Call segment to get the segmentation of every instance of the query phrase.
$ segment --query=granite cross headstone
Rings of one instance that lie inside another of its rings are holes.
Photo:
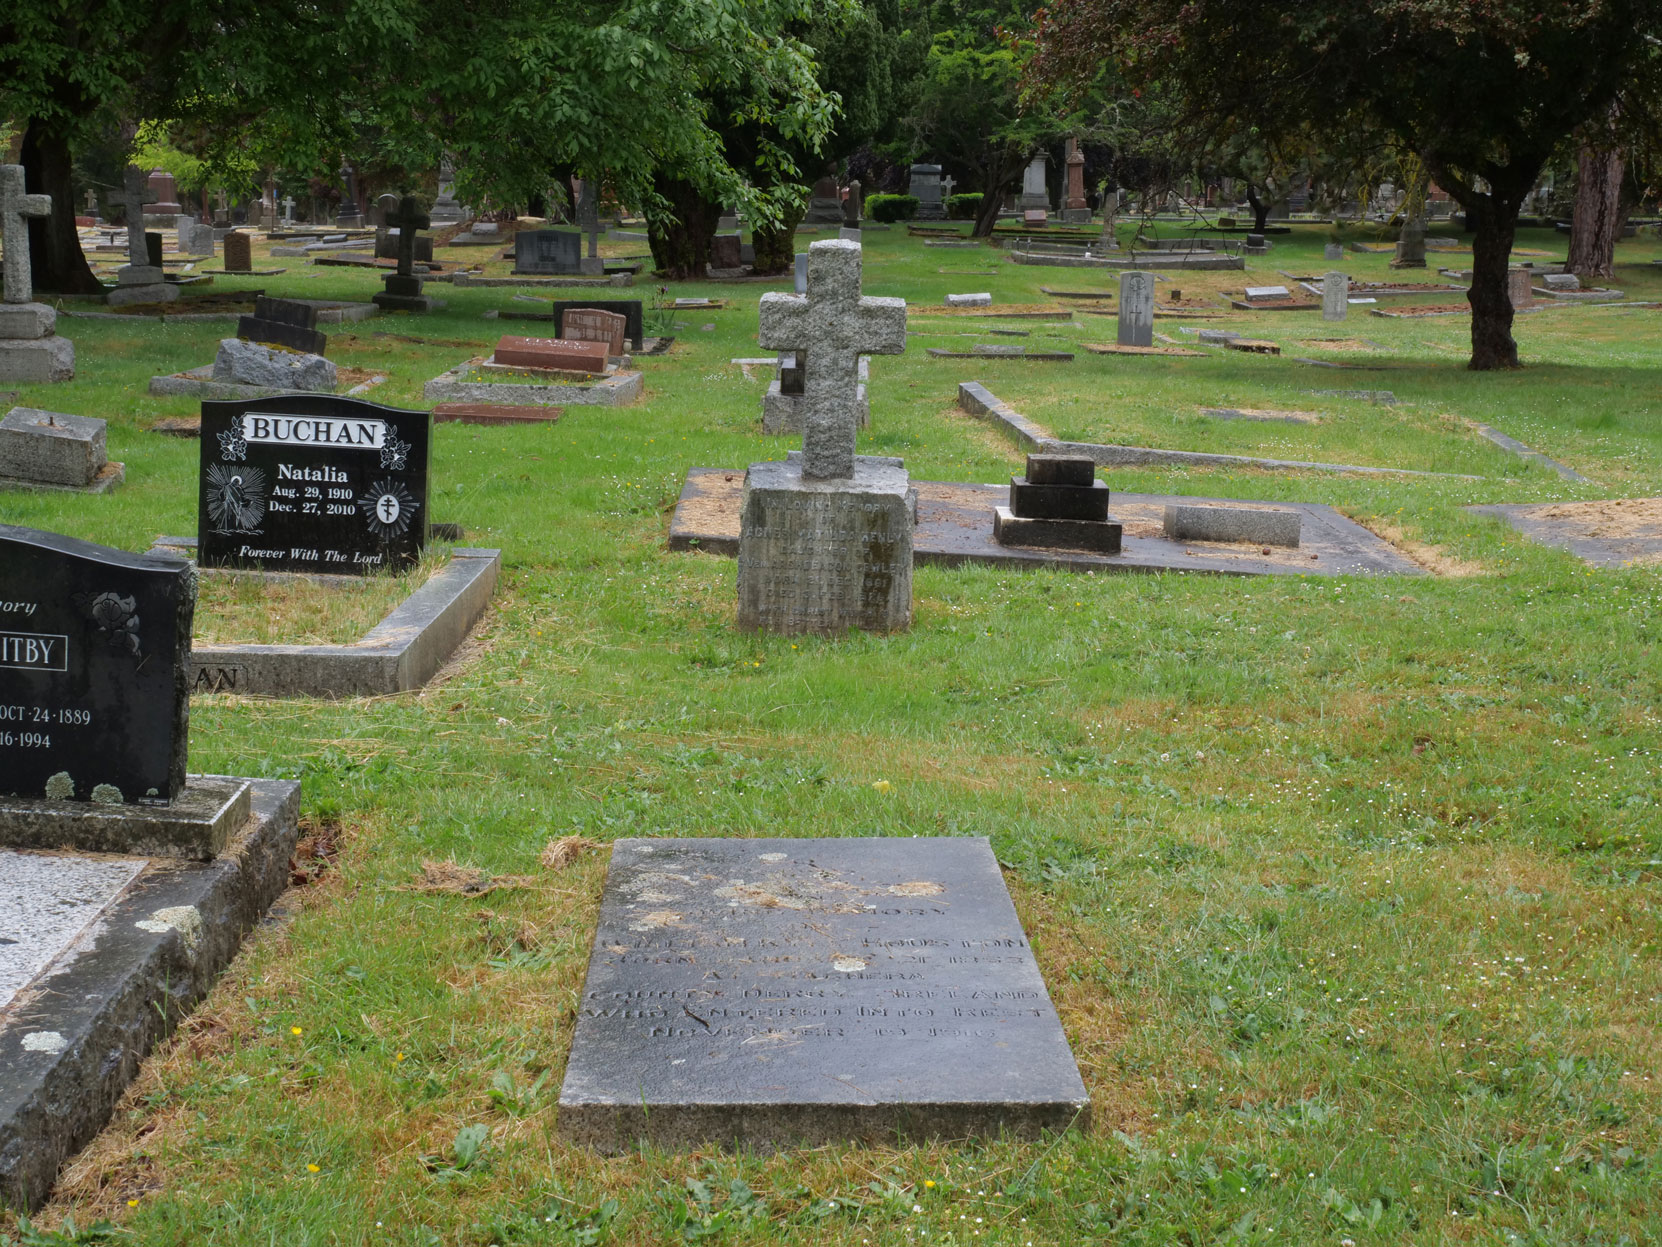
[[[429,311],[434,302],[422,293],[423,281],[414,274],[415,254],[417,231],[430,227],[430,218],[418,199],[413,196],[398,197],[386,193],[378,198],[377,205],[385,224],[398,229],[397,272],[384,277],[384,291],[372,296],[372,301],[385,310]]]
[[[202,566],[231,566],[316,573],[363,574],[416,562],[428,538],[428,469],[432,422],[430,413],[390,408],[359,400],[321,395],[290,396],[202,404],[199,497],[199,560]]]
[[[900,354],[906,347],[906,305],[904,299],[861,296],[861,244],[838,239],[812,243],[809,253],[806,296],[770,292],[761,297],[759,342],[764,348],[796,352],[804,370],[804,437],[801,468],[804,479],[843,480],[853,476],[857,425],[854,399],[860,354]]]
[[[1134,271],[1122,274],[1120,281],[1120,303],[1117,320],[1117,341],[1118,345],[1145,347],[1153,345],[1154,278],[1149,273]]]
[[[600,232],[598,183],[594,179],[584,178],[582,182],[577,204],[578,225],[587,238],[587,254],[580,261],[579,268],[583,274],[593,276],[604,276],[604,262],[598,253],[598,241]]]
[[[32,301],[32,281],[28,219],[49,217],[52,199],[45,194],[25,194],[24,167],[17,165],[0,165],[0,236],[5,242],[3,281],[3,301],[7,303],[28,303]]]
[[[195,576],[187,561],[167,556],[132,554],[33,529],[0,524],[0,677],[7,694],[0,706],[0,794],[104,803],[167,802],[176,796],[185,783],[191,625],[196,594]]]

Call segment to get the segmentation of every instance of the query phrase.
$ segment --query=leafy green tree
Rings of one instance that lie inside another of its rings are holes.
[[[1287,0],[1271,12],[1233,0],[1059,0],[1044,22],[1032,78],[1045,85],[1090,83],[1106,62],[1136,85],[1158,84],[1182,102],[1183,131],[1196,137],[1255,126],[1268,135],[1308,127],[1377,132],[1422,161],[1430,176],[1463,206],[1474,231],[1471,368],[1518,367],[1506,275],[1519,209],[1554,150],[1579,126],[1606,113],[1623,86],[1657,73],[1649,42],[1662,37],[1662,5],[1645,0]]]
[[[1006,193],[1019,184],[1022,172],[1034,155],[1067,134],[1069,125],[1050,108],[1044,95],[1023,96],[1023,68],[1029,46],[1022,39],[1030,28],[1035,5],[1010,4],[994,9],[944,2],[929,6],[927,17],[934,31],[909,120],[917,152],[970,175],[971,188],[984,194],[971,235],[990,236]]]

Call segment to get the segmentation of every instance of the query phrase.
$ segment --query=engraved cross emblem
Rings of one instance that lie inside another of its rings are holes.
[[[6,241],[3,275],[3,301],[9,303],[27,303],[32,299],[32,278],[27,218],[49,216],[52,200],[45,194],[25,194],[24,169],[19,165],[0,165],[0,236]]]
[[[853,477],[857,423],[856,397],[859,355],[903,353],[906,339],[906,304],[902,298],[861,297],[861,246],[856,242],[837,239],[812,243],[809,253],[806,295],[767,293],[761,297],[759,342],[763,348],[797,352],[804,369],[804,434],[801,475],[808,479],[849,479]]]
[[[111,204],[125,208],[128,225],[128,243],[129,263],[136,267],[148,267],[150,262],[145,237],[143,205],[159,201],[159,194],[149,187],[148,174],[136,166],[129,165],[125,170],[123,191],[107,196]]]

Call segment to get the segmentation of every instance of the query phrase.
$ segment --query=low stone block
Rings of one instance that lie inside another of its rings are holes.
[[[229,835],[244,824],[249,813],[251,785],[248,780],[188,775],[180,793],[167,805],[107,804],[0,796],[0,845],[14,848],[106,853],[210,860],[225,849]]]
[[[530,338],[510,335],[501,338],[492,358],[498,365],[593,373],[604,373],[607,366],[607,346],[600,343],[567,339],[550,339]]]
[[[122,306],[176,302],[180,296],[177,286],[158,281],[152,284],[120,284],[106,292],[105,301],[108,306]]]
[[[1213,541],[1288,547],[1296,547],[1300,544],[1301,516],[1298,511],[1282,511],[1260,508],[1193,505],[1170,505],[1165,508],[1163,528],[1165,535],[1174,540]]]
[[[945,299],[945,306],[952,307],[971,307],[990,306],[993,302],[991,294],[986,292],[976,293],[946,294]]]
[[[74,375],[74,347],[69,339],[54,335],[40,339],[15,341],[0,339],[0,382],[43,383],[70,381]]]
[[[31,340],[46,337],[55,332],[56,310],[48,305],[36,302],[0,303],[0,340]]]
[[[1094,481],[1085,486],[1037,484],[1020,477],[1011,477],[1010,510],[1016,518],[1084,520],[1100,523],[1107,522],[1110,499],[1110,489],[1104,482]]]
[[[213,367],[213,380],[280,389],[333,394],[337,381],[337,369],[334,363],[318,355],[295,352],[235,338],[222,339]]]
[[[25,407],[14,407],[0,422],[0,476],[80,488],[91,484],[107,461],[104,420]]]
[[[1560,273],[1558,274],[1548,274],[1543,277],[1544,284],[1550,289],[1562,291],[1577,291],[1582,288],[1578,276],[1572,273]]]
[[[1089,487],[1096,483],[1096,463],[1088,457],[1044,454],[1029,454],[1026,458],[1025,479],[1033,485],[1059,485]]]
[[[994,538],[1005,545],[1045,548],[1079,549],[1114,555],[1121,551],[1123,525],[1111,519],[1105,522],[1080,519],[1033,518],[1018,516],[1008,507],[994,507]]]

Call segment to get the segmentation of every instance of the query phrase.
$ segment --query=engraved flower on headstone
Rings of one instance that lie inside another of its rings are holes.
[[[411,444],[392,436],[380,450],[380,466],[384,469],[399,471],[405,470],[409,454],[412,448]]]
[[[136,658],[140,655],[139,620],[136,614],[136,598],[111,592],[97,594],[79,593],[73,599],[77,607],[93,622],[112,647],[125,650]]]
[[[218,437],[221,448],[222,457],[229,461],[242,461],[247,457],[248,445],[239,427],[219,432]]]

